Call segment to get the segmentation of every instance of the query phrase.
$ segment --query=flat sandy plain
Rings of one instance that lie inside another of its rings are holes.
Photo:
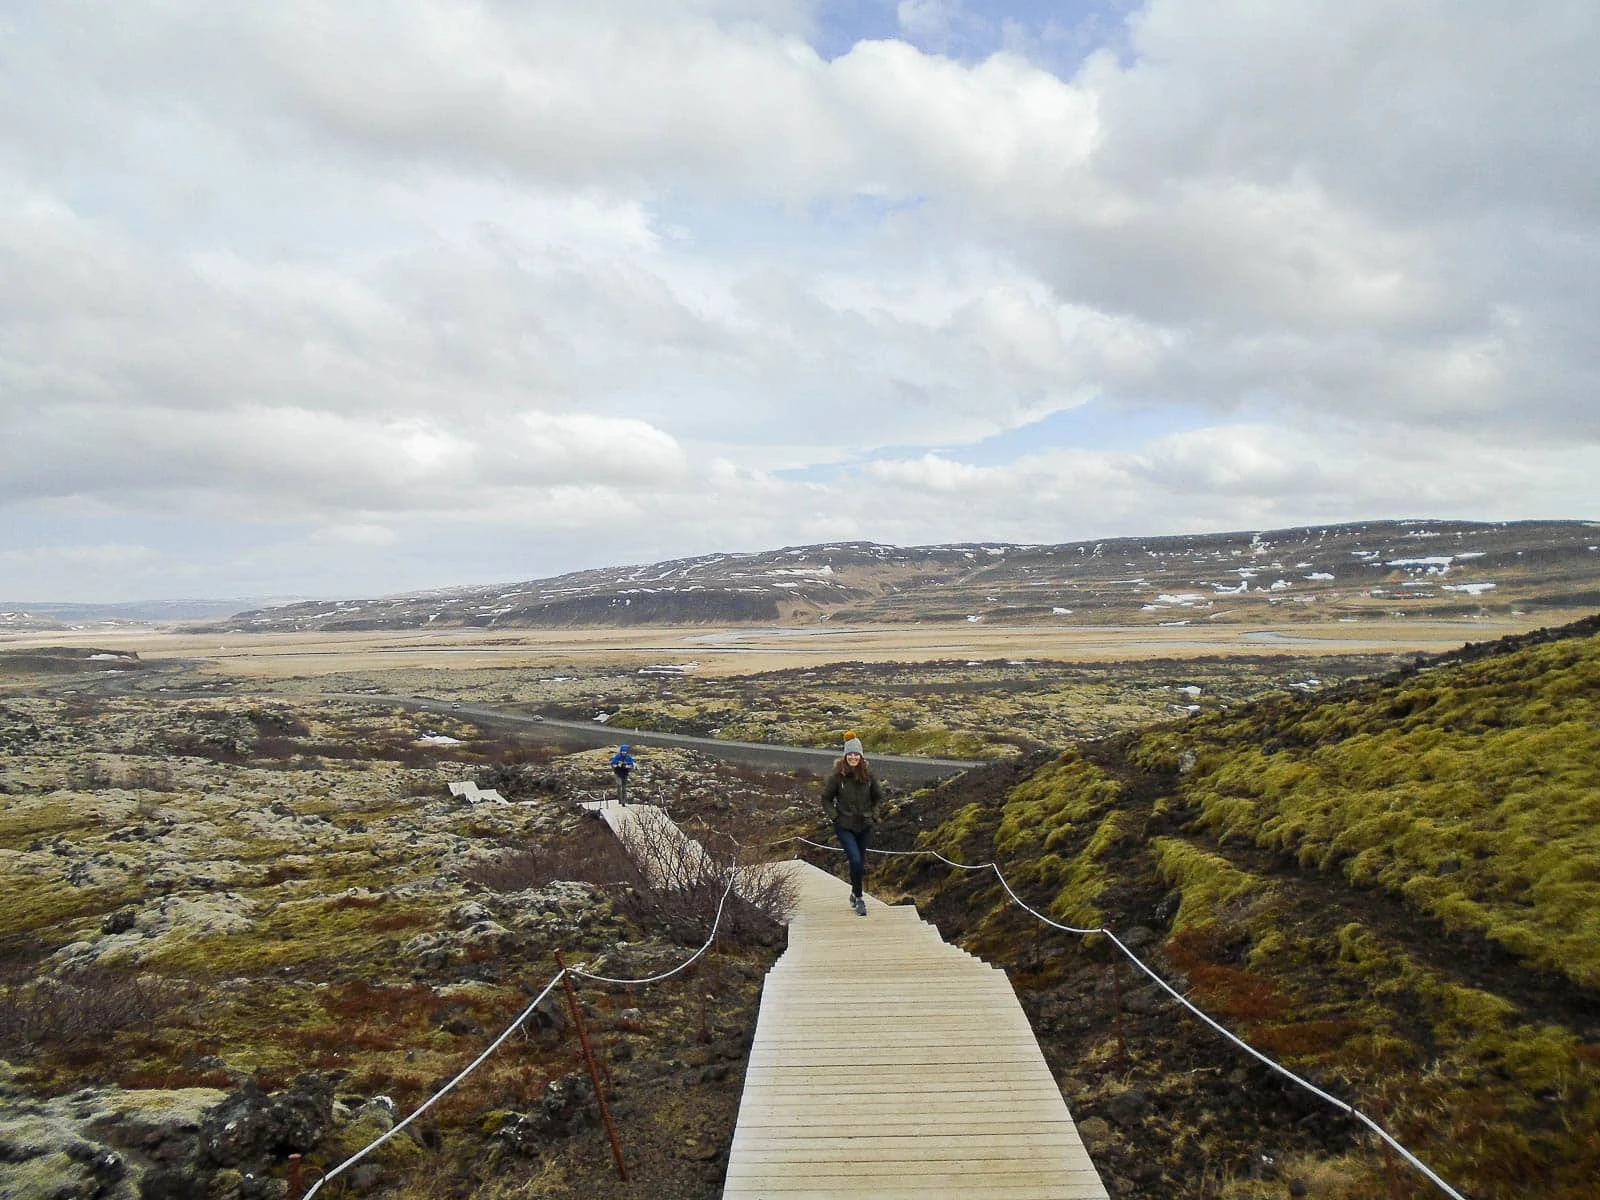
[[[187,659],[219,674],[267,679],[317,676],[355,670],[440,668],[465,671],[520,667],[545,668],[600,663],[686,667],[701,675],[737,675],[842,662],[922,662],[944,660],[1040,659],[1070,662],[1098,662],[1263,654],[1312,657],[1332,655],[1434,653],[1576,619],[1586,613],[1550,611],[1522,616],[1453,621],[1427,621],[1393,618],[1319,624],[1137,626],[932,624],[860,627],[591,627],[556,630],[474,630],[319,632],[251,635],[174,632],[155,627],[97,627],[0,635],[0,649],[71,645],[136,652],[145,659]]]

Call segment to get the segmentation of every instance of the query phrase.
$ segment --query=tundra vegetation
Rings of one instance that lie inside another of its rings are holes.
[[[329,692],[420,694],[725,737],[828,745],[857,728],[871,751],[988,757],[994,762],[943,785],[893,797],[882,845],[934,849],[961,863],[997,862],[1027,904],[1065,925],[1111,928],[1161,975],[1253,1045],[1380,1121],[1469,1197],[1590,1197],[1600,1170],[1600,745],[1600,622],[1423,660],[1264,658],[1084,665],[1019,661],[837,666],[723,679],[610,668],[379,673],[247,683],[155,663],[0,661],[0,1096],[32,1125],[0,1125],[0,1184],[52,1169],[90,1195],[280,1196],[291,1150],[326,1169],[394,1123],[474,1058],[554,974],[554,951],[615,977],[651,975],[688,957],[706,935],[718,889],[653,890],[576,802],[607,789],[606,754],[489,733],[449,707],[421,713]],[[1008,970],[1113,1196],[1375,1200],[1437,1193],[1404,1163],[1389,1161],[1364,1128],[1230,1046],[1114,955],[1106,938],[1051,931],[1011,904],[993,876],[909,857],[874,866],[878,894],[915,902],[954,940]],[[771,914],[743,908],[695,971],[645,988],[583,986],[577,997],[597,1042],[633,1183],[617,1182],[563,1003],[546,1005],[477,1072],[338,1186],[350,1197],[647,1196],[660,1199],[718,1196],[762,977],[783,939]],[[681,751],[649,751],[636,782],[726,862],[793,834],[819,832],[813,777],[773,775]],[[198,1115],[159,1127],[129,1099],[159,1096]],[[464,805],[444,785],[469,777],[510,803]],[[107,1170],[83,1146],[121,1156]]]
[[[1081,744],[977,799],[955,787],[921,805],[918,844],[963,863],[996,862],[1028,904],[1066,925],[1111,928],[1192,1000],[1262,1051],[1378,1120],[1468,1197],[1592,1197],[1600,1170],[1600,620],[1588,620],[1554,634],[1536,634],[1313,694],[1282,693],[1231,709]],[[1198,1027],[1097,936],[1077,939],[1045,928],[1009,903],[991,874],[958,873],[935,860],[898,859],[884,874],[978,953],[1010,967],[1099,1161],[1143,1195],[1384,1197],[1440,1194],[1333,1109]],[[1126,1011],[1120,1037],[1078,1009],[1091,996],[1110,1006],[1119,976]]]
[[[836,748],[847,730],[857,731],[869,753],[958,758],[998,758],[1232,704],[1275,690],[1317,690],[1331,683],[1393,669],[1409,658],[1375,655],[1299,659],[1284,654],[1102,663],[1067,663],[1031,658],[883,663],[843,662],[822,667],[758,672],[734,676],[700,675],[691,667],[630,668],[602,665],[568,666],[557,671],[516,669],[472,673],[414,669],[281,679],[266,685],[287,699],[314,691],[429,696],[476,704],[506,705],[550,718],[589,721],[602,714],[617,727],[787,745]]]
[[[0,1112],[0,1195],[276,1197],[285,1193],[290,1153],[303,1153],[308,1182],[391,1127],[473,1059],[556,976],[556,952],[600,975],[640,978],[679,964],[705,940],[740,848],[712,826],[747,840],[802,801],[796,783],[676,751],[653,754],[640,772],[706,840],[714,866],[662,888],[642,878],[601,823],[582,814],[577,802],[609,790],[605,752],[570,753],[491,738],[452,716],[336,702],[295,705],[268,698],[89,693],[89,678],[41,695],[36,674],[12,674],[0,711]],[[576,991],[636,1171],[660,1197],[712,1195],[730,1135],[758,985],[780,944],[783,897],[771,888],[756,907],[731,897],[713,953],[684,974],[640,990],[581,982]],[[332,1195],[604,1196],[613,1183],[612,1166],[563,992],[558,988],[496,1053],[413,1126],[340,1181]],[[449,796],[448,781],[469,779],[503,789],[506,803],[466,804]]]

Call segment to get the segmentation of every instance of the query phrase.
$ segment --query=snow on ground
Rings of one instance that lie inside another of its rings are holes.
[[[1424,568],[1430,573],[1444,574],[1449,572],[1454,556],[1447,555],[1413,558],[1405,558],[1390,560],[1385,563],[1386,566],[1397,568]]]

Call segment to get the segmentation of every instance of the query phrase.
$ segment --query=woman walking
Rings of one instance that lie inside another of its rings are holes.
[[[868,840],[877,820],[883,797],[881,788],[866,762],[859,738],[851,731],[844,744],[844,755],[836,764],[824,787],[822,799],[825,810],[832,821],[836,836],[849,861],[851,881],[851,904],[857,915],[865,917],[866,911],[862,890]]]

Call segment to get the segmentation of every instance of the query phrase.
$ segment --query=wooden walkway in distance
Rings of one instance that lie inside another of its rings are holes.
[[[766,977],[726,1178],[724,1200],[849,1197],[853,1200],[919,1200],[947,1196],[967,1200],[1104,1200],[1107,1196],[1005,973],[947,943],[908,906],[889,907],[869,897],[867,918],[858,917],[848,905],[848,884],[806,863],[792,866],[800,900],[789,926],[789,946]]]
[[[579,808],[598,815],[608,826],[648,880],[658,886],[672,887],[702,875],[714,867],[701,844],[687,837],[661,808],[646,804],[624,804],[609,800],[581,802]]]

